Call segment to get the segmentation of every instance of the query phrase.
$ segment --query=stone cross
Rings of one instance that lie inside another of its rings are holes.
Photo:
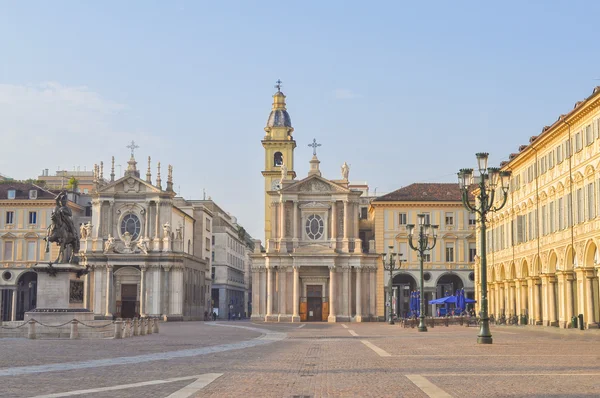
[[[312,144],[308,144],[308,146],[313,148],[313,155],[316,156],[316,151],[317,147],[323,146],[322,145],[317,143],[315,138],[314,140],[313,138],[313,142]]]
[[[276,82],[276,85],[273,87],[277,88],[278,92],[281,92],[281,90],[280,90],[282,85],[280,84],[282,83],[280,79],[279,78]]]

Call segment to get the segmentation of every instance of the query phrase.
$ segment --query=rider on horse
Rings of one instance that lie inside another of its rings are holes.
[[[51,216],[52,222],[47,232],[46,242],[46,252],[49,252],[49,246],[50,242],[55,242],[62,247],[58,258],[61,258],[65,245],[70,245],[75,253],[79,251],[79,238],[72,219],[72,211],[67,205],[68,198],[66,192],[62,191],[56,198],[56,206]]]

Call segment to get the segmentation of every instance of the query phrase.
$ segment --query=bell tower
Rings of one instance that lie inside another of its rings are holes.
[[[293,130],[291,123],[291,119],[286,109],[286,97],[281,91],[281,81],[277,80],[275,87],[277,91],[273,96],[272,110],[269,116],[265,130],[266,134],[262,140],[262,144],[265,151],[265,165],[262,174],[264,178],[265,198],[265,241],[271,238],[272,223],[271,216],[271,204],[268,192],[280,190],[283,185],[281,181],[282,173],[282,168],[287,168],[287,179],[295,179],[294,162],[293,153],[296,143],[292,136]]]

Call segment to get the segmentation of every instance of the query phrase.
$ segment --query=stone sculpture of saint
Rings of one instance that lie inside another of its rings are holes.
[[[163,226],[163,237],[166,238],[170,238],[171,227],[169,222],[166,222]]]
[[[80,239],[81,239],[85,240],[87,237],[87,233],[85,224],[82,223],[80,226]]]
[[[115,239],[109,233],[108,238],[104,245],[104,253],[108,253],[114,251],[115,245]]]
[[[287,175],[288,171],[287,167],[284,162],[281,167],[281,179],[282,181],[287,179]]]
[[[341,167],[341,170],[342,176],[344,180],[348,180],[349,173],[349,169],[350,169],[347,163],[345,161],[344,163]]]

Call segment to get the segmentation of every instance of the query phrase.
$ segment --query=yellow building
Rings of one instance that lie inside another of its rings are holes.
[[[596,87],[590,97],[576,103],[572,111],[559,117],[551,126],[544,127],[540,135],[531,137],[528,145],[521,146],[518,153],[510,155],[509,161],[501,163],[501,169],[511,171],[512,177],[508,200],[504,208],[488,220],[487,253],[490,314],[528,314],[529,324],[571,327],[571,317],[582,313],[586,327],[596,327],[599,319],[598,276],[599,272],[598,255],[600,220],[599,202],[600,192],[600,87]],[[479,286],[477,296],[481,296]]]
[[[475,226],[475,217],[463,207],[458,184],[448,183],[415,183],[380,197],[371,202],[370,217],[374,220],[375,248],[377,253],[385,253],[389,251],[389,246],[393,246],[396,253],[401,253],[400,259],[406,260],[401,269],[393,272],[393,296],[392,309],[395,314],[405,315],[408,310],[410,292],[419,289],[420,262],[416,253],[409,248],[406,224],[417,224],[417,214],[422,213],[426,215],[426,223],[439,225],[437,244],[424,260],[424,296],[427,301],[447,295],[453,295],[457,289],[464,288],[467,297],[472,298],[474,293],[474,278],[473,267],[476,253]],[[387,287],[389,282],[389,271],[384,271],[381,258],[378,262],[377,279],[377,314],[380,319],[386,316]],[[427,315],[435,313],[436,308],[426,306]]]
[[[40,261],[49,261],[58,255],[58,247],[52,243],[50,253],[45,253],[45,242],[46,230],[50,224],[51,214],[56,205],[55,200],[57,195],[33,184],[14,181],[5,181],[0,186],[0,321],[11,321],[24,319],[24,313],[36,307],[37,288],[37,273],[30,268]],[[83,207],[69,200],[68,205],[73,213],[75,225],[82,221],[86,221],[83,212]],[[69,193],[69,199],[74,199],[73,193]]]

